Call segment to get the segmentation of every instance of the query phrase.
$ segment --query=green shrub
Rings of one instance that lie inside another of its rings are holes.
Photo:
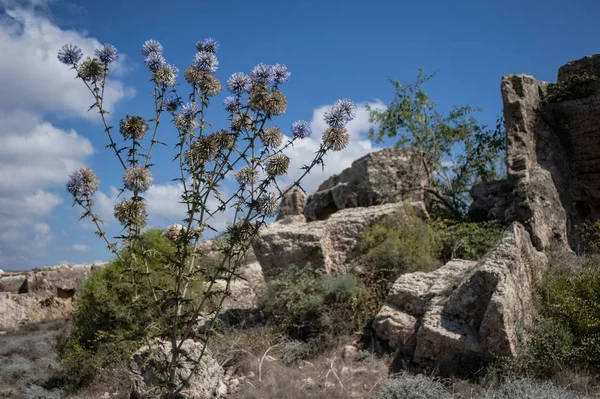
[[[273,324],[280,327],[290,338],[310,343],[304,354],[308,355],[335,344],[337,337],[348,335],[362,328],[370,316],[366,315],[360,299],[365,288],[350,274],[340,277],[327,275],[318,277],[314,272],[306,270],[302,271],[291,271],[268,283],[265,308],[269,318]]]
[[[406,374],[402,374],[388,379],[381,383],[376,391],[367,397],[367,399],[448,399],[452,398],[441,383],[421,376],[413,376]]]
[[[173,255],[175,247],[163,234],[162,229],[148,229],[143,235],[142,241],[144,248],[155,250],[146,257],[146,263],[137,260],[133,261],[133,269],[138,272],[148,269],[152,271],[149,281],[138,277],[142,285],[134,288],[127,262],[132,257],[126,248],[121,249],[120,254],[125,262],[118,259],[111,262],[108,266],[91,276],[84,285],[77,299],[77,308],[73,316],[73,332],[61,349],[61,365],[70,383],[75,386],[88,385],[104,375],[101,371],[118,373],[119,367],[125,367],[125,362],[133,352],[138,349],[160,315],[154,307],[150,284],[154,287],[165,287],[173,281],[169,278],[165,266],[165,256]],[[204,285],[199,281],[191,285],[190,298],[199,298]],[[203,258],[207,268],[211,268],[215,259]]]
[[[497,242],[504,230],[503,226],[494,221],[482,222],[460,222],[444,219],[433,221],[432,224],[434,235],[434,239],[437,245],[438,251],[437,257],[444,263],[451,259],[456,258],[471,260],[478,260],[486,254],[489,249]]]

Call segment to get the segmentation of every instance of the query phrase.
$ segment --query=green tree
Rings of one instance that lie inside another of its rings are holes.
[[[374,109],[367,105],[372,125],[368,136],[380,144],[384,138],[398,138],[397,147],[411,147],[415,150],[413,156],[418,157],[427,177],[426,192],[454,218],[461,220],[466,212],[469,201],[468,193],[472,185],[480,181],[489,181],[499,177],[498,164],[506,145],[502,119],[498,119],[496,128],[492,130],[481,124],[473,117],[473,112],[482,111],[469,105],[455,106],[447,115],[437,110],[436,105],[424,91],[423,85],[432,79],[436,74],[426,75],[423,69],[419,69],[419,74],[414,84],[404,83],[390,79],[395,88],[395,96],[388,108],[382,111]]]

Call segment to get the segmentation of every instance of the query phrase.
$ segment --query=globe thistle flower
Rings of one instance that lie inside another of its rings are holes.
[[[185,105],[180,112],[175,116],[174,123],[176,128],[184,132],[189,133],[195,129],[199,125],[196,118],[197,112],[193,113],[190,111],[184,112]]]
[[[236,223],[227,227],[226,232],[230,239],[234,243],[242,243],[250,241],[255,237],[258,230],[256,226],[249,222],[244,220]]]
[[[250,92],[250,95],[248,101],[248,106],[254,111],[267,111],[269,97],[268,86],[265,84],[258,84],[254,84]]]
[[[80,60],[83,56],[82,50],[77,46],[70,44],[66,44],[61,47],[58,53],[57,57],[60,62],[67,65],[76,65]]]
[[[238,184],[245,186],[246,185],[251,185],[257,183],[259,179],[259,174],[257,170],[249,166],[245,166],[235,173],[235,178]]]
[[[234,94],[250,93],[252,86],[252,81],[250,77],[241,72],[238,72],[231,75],[231,76],[227,81],[227,87],[230,92]]]
[[[124,226],[129,226],[144,227],[146,223],[147,213],[145,204],[139,200],[127,199],[118,204],[115,205],[114,210],[114,217]]]
[[[99,59],[87,57],[77,68],[78,74],[84,81],[89,82],[95,82],[102,81],[106,77],[107,73],[105,65],[101,63]]]
[[[260,195],[257,201],[258,203],[258,211],[262,214],[267,217],[274,217],[277,213],[279,206],[276,196],[272,193],[264,193]]]
[[[168,64],[153,71],[153,80],[158,84],[162,84],[168,86],[175,86],[176,84],[177,73],[179,72],[179,69],[173,65]]]
[[[217,152],[219,149],[219,144],[214,136],[210,135],[208,136],[204,136],[200,138],[191,145],[189,150],[185,154],[186,161],[193,169],[207,162],[213,161]]]
[[[282,144],[283,140],[283,136],[280,127],[267,127],[261,132],[260,137],[265,146],[272,148],[277,148]]]
[[[168,112],[175,112],[178,108],[180,104],[180,100],[179,100],[176,98],[171,97],[167,99],[165,103],[165,107]]]
[[[274,89],[268,97],[266,102],[265,111],[273,115],[281,115],[285,113],[287,109],[287,98],[280,90]]]
[[[272,68],[268,65],[261,63],[254,67],[250,75],[253,82],[267,85],[274,81],[274,74]]]
[[[333,128],[346,126],[345,125],[349,122],[355,118],[356,112],[355,114],[354,104],[351,100],[347,99],[343,99],[337,101],[330,109],[325,112],[324,119],[327,124]]]
[[[95,50],[95,56],[102,62],[107,65],[115,61],[118,57],[118,53],[116,48],[112,45],[107,43],[100,47]]]
[[[145,64],[149,69],[150,71],[154,72],[158,70],[167,66],[167,65],[166,61],[162,55],[162,54],[155,52],[151,52],[145,59]]]
[[[196,69],[191,65],[184,72],[184,77],[187,83],[191,85],[199,85],[202,79],[203,72]]]
[[[232,130],[237,131],[247,131],[251,129],[253,125],[254,121],[252,117],[253,116],[247,115],[238,114],[233,116],[231,124],[232,128]]]
[[[205,51],[201,51],[196,54],[192,63],[193,68],[197,70],[207,72],[214,73],[218,68],[219,63],[217,57],[212,53]]]
[[[229,131],[225,130],[220,130],[220,131],[212,134],[214,137],[215,141],[216,141],[220,151],[223,151],[232,147],[235,143],[235,139],[234,137]]]
[[[288,71],[286,66],[284,65],[276,64],[272,67],[273,79],[276,84],[282,84],[288,81],[290,77],[291,73]]]
[[[218,78],[214,75],[210,73],[206,72],[200,72],[201,78],[199,85],[201,91],[209,97],[213,97],[219,94],[222,89],[221,83]]]
[[[307,137],[311,134],[311,130],[310,125],[309,123],[303,120],[299,120],[299,121],[294,122],[291,127],[292,133],[295,138],[299,138],[302,139]]]
[[[215,54],[217,51],[219,47],[219,42],[213,38],[206,38],[202,41],[200,41],[196,43],[196,47],[198,52],[207,52]]]
[[[326,129],[323,135],[323,142],[326,147],[331,149],[334,151],[340,151],[344,149],[349,144],[350,138],[348,131],[345,127],[331,127]]]
[[[138,167],[132,166],[127,169],[124,174],[123,179],[124,186],[128,189],[133,192],[144,192],[148,190],[152,184],[153,180],[150,170],[144,167]]]
[[[133,139],[138,140],[144,139],[149,128],[149,126],[143,118],[139,116],[128,116],[127,114],[126,118],[120,121],[120,132],[125,140]]]
[[[163,48],[161,44],[157,41],[152,39],[144,42],[141,49],[141,53],[144,57],[148,57],[151,53],[162,54],[163,52]]]
[[[290,161],[289,157],[283,154],[275,154],[267,159],[266,170],[270,177],[274,177],[283,175],[287,174],[288,169]]]
[[[184,228],[181,224],[173,224],[168,226],[166,230],[164,235],[171,241],[176,243],[179,239]]]
[[[227,96],[229,97],[226,97],[223,103],[224,109],[229,112],[232,113],[238,111],[238,105],[235,97],[231,96]]]
[[[71,174],[67,183],[67,191],[73,195],[74,197],[78,197],[84,195],[91,196],[98,190],[99,186],[99,179],[96,175],[91,168],[81,168],[71,173]]]

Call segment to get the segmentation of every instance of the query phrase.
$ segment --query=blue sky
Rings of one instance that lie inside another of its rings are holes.
[[[92,98],[80,81],[56,59],[57,50],[65,43],[77,44],[89,56],[100,43],[112,43],[122,55],[109,82],[107,100],[112,113],[112,126],[127,114],[151,117],[150,77],[139,50],[145,39],[156,39],[164,45],[166,60],[184,70],[194,57],[196,41],[212,36],[220,42],[218,76],[223,83],[233,72],[249,72],[258,62],[286,64],[293,75],[283,89],[289,100],[287,113],[274,120],[286,132],[293,121],[303,119],[311,122],[314,136],[295,148],[293,168],[310,160],[321,135],[323,111],[338,98],[352,98],[358,105],[358,118],[349,125],[353,143],[345,150],[326,158],[326,173],[315,172],[303,184],[310,193],[326,178],[350,165],[352,161],[378,147],[366,139],[368,124],[365,101],[382,108],[394,97],[388,78],[412,82],[421,66],[427,72],[438,71],[437,77],[427,86],[428,93],[444,111],[454,104],[469,104],[484,108],[478,119],[492,126],[501,112],[500,77],[510,73],[527,73],[541,80],[555,81],[558,68],[566,62],[596,53],[600,47],[600,2],[579,0],[567,5],[562,1],[506,1],[498,2],[433,0],[426,2],[332,0],[268,1],[207,0],[162,2],[153,0],[105,1],[0,1],[0,137],[0,269],[15,270],[62,263],[86,263],[109,260],[109,253],[88,222],[78,222],[80,210],[74,207],[64,188],[70,172],[79,167],[92,167],[101,178],[100,192],[96,195],[97,211],[107,223],[108,236],[115,236],[120,228],[112,218],[115,189],[120,187],[121,172],[114,155],[103,147],[108,143],[97,115],[86,112]],[[155,152],[155,186],[147,194],[152,225],[163,226],[180,221],[182,214],[176,204],[179,188],[169,180],[179,171],[171,162],[173,148],[161,148]],[[226,127],[226,114],[220,109],[225,91],[214,99],[208,117],[216,129]],[[177,131],[167,126],[159,131],[159,138],[172,145]],[[183,93],[187,93],[187,84],[181,79]]]

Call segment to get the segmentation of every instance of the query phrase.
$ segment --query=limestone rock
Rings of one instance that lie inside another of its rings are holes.
[[[167,375],[161,368],[171,357],[171,345],[169,341],[157,340],[153,342],[152,348],[146,345],[142,347],[131,356],[129,364],[130,368],[130,378],[133,384],[132,393],[140,399],[157,399],[162,397],[157,387],[160,382],[167,379]],[[222,392],[226,387],[223,381],[223,370],[215,359],[211,355],[207,350],[203,356],[200,365],[189,381],[189,385],[181,393],[184,397],[192,399],[204,399],[213,398],[216,393]],[[199,359],[204,343],[186,340],[181,347],[193,359]],[[182,360],[182,366],[178,371],[177,383],[187,378],[193,367],[193,362]]]
[[[390,147],[379,151],[373,152],[353,162],[351,167],[344,170],[338,175],[332,176],[319,186],[316,192],[307,199],[304,208],[304,215],[309,221],[324,220],[339,210],[356,207],[367,207],[392,202],[397,202],[404,199],[415,202],[423,200],[423,191],[415,189],[422,186],[425,181],[424,173],[418,163],[412,159],[410,149]]]
[[[331,215],[327,220],[304,223],[300,222],[285,224],[287,223],[275,222],[261,229],[259,237],[253,246],[256,257],[260,264],[266,279],[274,277],[284,271],[294,267],[314,269],[322,273],[343,274],[348,271],[348,262],[351,258],[351,251],[355,246],[361,232],[378,221],[384,216],[402,209],[402,204],[398,203],[361,208],[354,208],[344,209]]]
[[[254,262],[242,266],[240,272],[241,279],[232,279],[229,289],[232,294],[224,300],[223,307],[223,311],[231,309],[252,309],[259,306],[260,296],[264,291],[265,287],[265,283],[260,262]],[[217,280],[215,290],[224,290],[226,287],[226,280]]]
[[[506,218],[506,210],[510,207],[512,200],[512,188],[506,179],[487,182],[483,182],[473,185],[470,191],[472,199],[468,212],[469,219],[474,222],[479,222],[493,220],[500,222],[505,222]]]
[[[377,335],[388,342],[390,346],[422,366],[456,365],[465,360],[484,359],[489,356],[514,356],[516,352],[516,328],[521,323],[530,323],[534,314],[532,294],[532,282],[536,275],[547,267],[547,260],[544,254],[536,250],[526,229],[518,223],[513,223],[493,249],[480,262],[452,260],[438,270],[428,273],[419,272],[402,275],[394,284],[381,310],[374,320],[373,327]]]
[[[302,216],[306,199],[306,196],[302,190],[296,187],[285,194],[280,203],[279,208],[279,212],[277,216],[276,220],[280,220],[287,217],[296,216]]]

